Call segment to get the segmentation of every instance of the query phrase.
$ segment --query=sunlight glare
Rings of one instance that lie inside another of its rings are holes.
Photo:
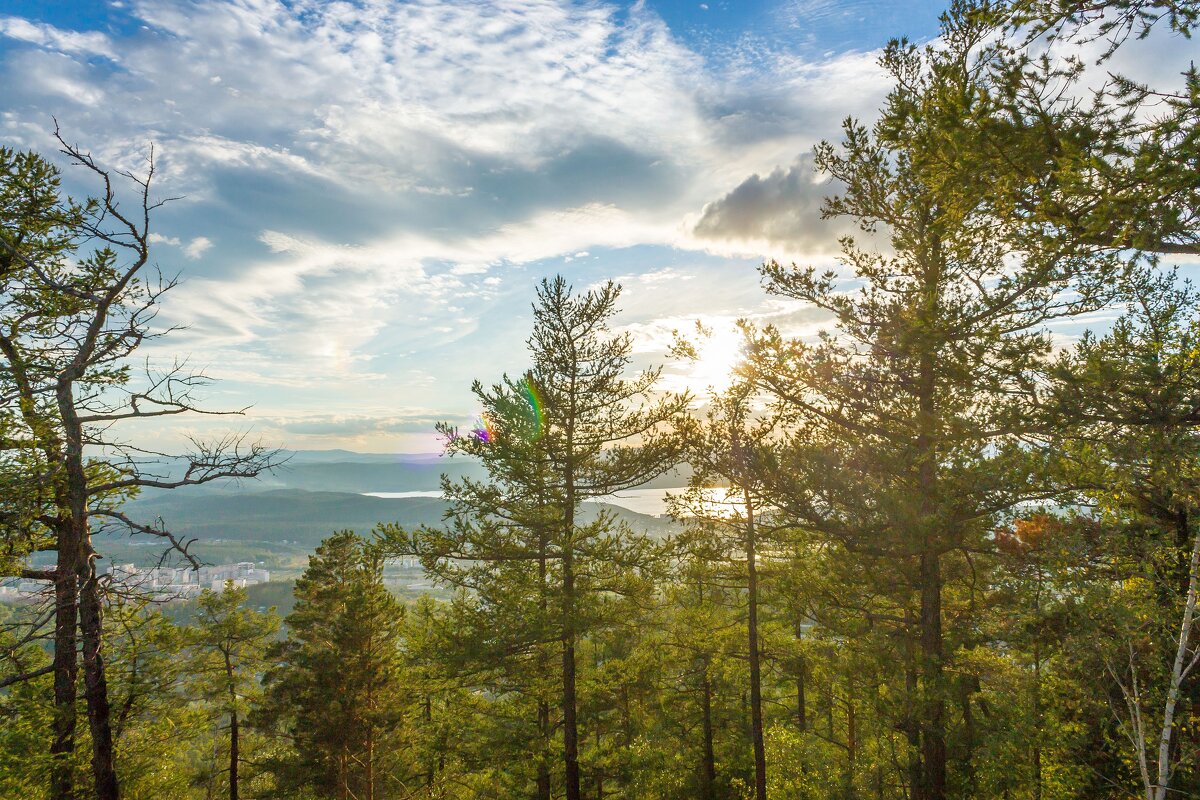
[[[711,335],[699,339],[696,343],[698,358],[694,364],[688,377],[688,382],[695,390],[723,392],[733,384],[735,371],[743,356],[742,344],[743,340],[741,332],[734,324],[727,322],[704,323],[711,331]]]

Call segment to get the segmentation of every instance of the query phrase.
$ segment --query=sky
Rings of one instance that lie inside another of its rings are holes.
[[[154,143],[160,197],[180,197],[155,213],[153,258],[163,272],[182,279],[164,302],[163,323],[185,326],[147,349],[154,364],[180,357],[215,380],[205,394],[212,409],[251,408],[235,424],[274,445],[296,449],[344,448],[367,452],[436,451],[435,421],[469,422],[477,412],[469,385],[523,370],[536,282],[560,272],[581,290],[612,278],[624,286],[616,327],[633,335],[638,364],[665,363],[666,388],[718,386],[738,347],[732,326],[738,318],[774,322],[790,333],[813,333],[825,322],[814,310],[766,296],[756,270],[765,258],[831,265],[840,228],[819,219],[820,200],[830,189],[812,169],[811,147],[823,138],[835,138],[846,115],[869,120],[889,87],[875,60],[888,38],[932,39],[943,3],[920,0],[711,0],[705,2],[298,0],[0,0],[0,143],[52,154],[55,118],[66,137],[114,167],[139,170]],[[223,416],[147,425],[125,437],[169,450],[187,435],[209,436],[231,423]],[[672,330],[688,330],[699,319],[715,332],[698,364],[668,362]],[[67,189],[81,195],[96,189],[68,170]]]

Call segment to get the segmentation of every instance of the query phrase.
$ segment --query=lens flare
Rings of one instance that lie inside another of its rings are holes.
[[[494,442],[496,438],[496,429],[490,418],[487,414],[483,414],[477,422],[471,434],[479,441],[485,444]]]
[[[540,437],[543,431],[545,419],[543,402],[535,385],[531,379],[525,377],[520,384],[520,392],[527,406],[527,411],[531,425],[531,434],[533,438]]]
[[[495,444],[502,434],[508,438],[530,442],[535,441],[542,435],[545,425],[545,416],[543,400],[536,386],[531,379],[525,378],[515,385],[516,392],[498,403],[499,418],[495,418],[486,412],[481,415],[471,430],[471,437],[483,444]]]

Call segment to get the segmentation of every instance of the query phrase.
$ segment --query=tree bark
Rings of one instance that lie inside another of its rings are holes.
[[[918,578],[920,599],[921,711],[922,800],[945,800],[946,772],[944,662],[942,618],[942,578],[938,537],[944,532],[937,529],[937,455],[935,451],[937,370],[934,351],[924,348],[919,358],[917,433],[915,444],[920,518],[918,534],[921,547]],[[938,317],[939,281],[941,273],[940,243],[934,241],[935,255],[925,279],[925,300],[921,315],[930,323]]]
[[[574,601],[573,544],[569,532],[564,544],[562,561],[563,579],[562,661],[564,756],[566,800],[581,800],[580,777],[578,758],[578,743],[574,614]]]
[[[906,696],[909,702],[903,712],[902,725],[909,746],[908,781],[913,800],[925,800],[920,745],[920,723],[916,716],[919,697],[918,667],[916,653],[916,644],[910,635],[905,637],[906,665],[905,672]]]
[[[702,678],[702,718],[703,740],[703,758],[701,776],[703,800],[716,800],[715,773],[715,762],[712,711],[712,686],[706,662]]]
[[[806,700],[806,661],[802,652],[797,658],[796,667],[796,703],[798,730],[803,734],[806,730],[807,721]],[[798,622],[796,628],[797,644],[803,642],[803,630]]]
[[[1189,565],[1188,588],[1167,695],[1164,703],[1163,718],[1158,745],[1156,782],[1151,793],[1148,788],[1148,795],[1154,800],[1166,800],[1171,776],[1171,749],[1174,730],[1174,717],[1181,690],[1182,683],[1196,663],[1196,658],[1189,645],[1194,624],[1200,568],[1200,535],[1194,536]]]
[[[853,675],[847,675],[847,699],[846,703],[847,715],[847,761],[846,784],[846,794],[848,798],[854,797],[854,777],[856,768],[857,752],[857,724],[855,698],[855,687]]]
[[[748,583],[748,632],[752,737],[755,767],[755,800],[766,800],[766,771],[761,688],[761,671],[758,623],[758,596],[755,531],[753,505],[748,490],[743,490],[746,509],[746,548]]]
[[[976,729],[972,705],[972,694],[978,690],[978,683],[973,675],[960,675],[958,682],[960,694],[959,698],[962,721],[962,758],[963,782],[970,796],[976,796],[978,788],[974,762],[975,750],[977,746],[976,737]]]
[[[426,795],[432,796],[436,773],[436,762],[432,757],[426,766],[425,782],[426,786]],[[426,728],[428,735],[432,735],[432,699],[430,694],[426,693],[424,697],[423,710],[423,717],[426,724]]]
[[[97,800],[118,800],[119,792],[114,763],[115,759],[110,708],[103,650],[103,606],[94,564],[96,553],[91,547],[88,514],[89,486],[84,463],[83,430],[75,407],[74,376],[68,372],[61,377],[56,388],[56,398],[64,435],[63,459],[69,519],[66,523],[67,535],[74,553],[73,569],[78,582],[79,600],[79,620],[83,649],[84,685],[92,743],[92,768]]]
[[[596,791],[596,800],[603,800],[604,796],[604,771],[598,764],[595,770],[594,782]],[[595,741],[596,751],[598,755],[602,753],[602,736],[600,728],[598,724],[595,728]]]
[[[539,699],[538,708],[538,722],[541,739],[539,752],[537,755],[536,800],[551,800],[551,779],[549,765],[546,760],[546,749],[550,736],[549,703]]]
[[[1040,636],[1033,636],[1033,703],[1035,734],[1032,752],[1034,777],[1033,800],[1042,800],[1043,777],[1042,758],[1042,732],[1043,716]],[[1035,571],[1036,582],[1034,600],[1035,621],[1040,625],[1041,619],[1041,599],[1043,578],[1040,564]]]
[[[82,630],[84,682],[92,744],[92,766],[97,800],[119,800],[119,790],[115,767],[115,749],[112,735],[111,716],[102,643],[103,619],[102,602],[92,558],[80,559],[82,570],[86,570],[87,577],[81,575],[80,598],[80,626]]]
[[[552,787],[551,783],[550,766],[547,760],[549,744],[552,734],[549,703],[541,697],[542,689],[541,679],[550,671],[545,647],[538,646],[538,660],[541,667],[539,671],[538,729],[540,738],[537,756],[536,800],[551,800]],[[548,606],[547,597],[547,566],[548,534],[545,526],[538,526],[538,550],[539,608],[544,622]]]
[[[921,608],[920,627],[922,695],[921,744],[924,800],[945,800],[946,782],[945,705],[942,626],[941,609],[941,587],[940,557],[935,553],[926,553],[921,556]]]
[[[50,749],[51,760],[50,789],[50,800],[74,800],[75,796],[71,758],[75,748],[78,655],[77,651],[78,581],[76,570],[77,557],[69,527],[60,523],[57,547],[57,561],[54,586],[55,598],[55,628],[53,662],[54,709],[53,740]]]
[[[1179,597],[1186,597],[1190,583],[1189,558],[1189,552],[1191,544],[1191,529],[1189,509],[1184,505],[1174,515],[1176,557],[1177,561],[1177,583]]]
[[[239,800],[239,755],[240,737],[235,676],[229,650],[223,648],[224,663],[229,694],[230,710],[230,735],[229,776],[230,800]]]
[[[230,713],[230,743],[229,768],[230,800],[239,800],[239,721],[237,712],[235,707]]]
[[[373,725],[367,724],[367,743],[365,763],[365,779],[366,789],[365,800],[375,800],[375,783],[376,783],[374,758],[375,752],[375,738]]]

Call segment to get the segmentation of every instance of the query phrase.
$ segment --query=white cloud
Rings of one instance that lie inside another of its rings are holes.
[[[774,50],[757,61],[706,59],[691,51],[647,7],[535,0],[328,3],[272,0],[140,0],[127,5],[140,27],[135,35],[77,34],[6,17],[0,34],[28,43],[0,55],[0,80],[12,89],[0,101],[6,138],[52,153],[45,125],[51,115],[107,165],[140,170],[148,141],[156,141],[161,194],[187,196],[167,209],[170,233],[153,240],[199,262],[167,300],[163,320],[189,326],[154,348],[204,354],[218,376],[262,388],[399,391],[393,375],[420,362],[432,348],[493,338],[492,302],[510,292],[527,310],[530,278],[519,266],[570,257],[570,270],[593,270],[620,249],[641,244],[701,252],[736,246],[694,234],[702,209],[747,181],[793,162],[847,113],[869,113],[884,86],[871,54],[848,54],[817,64]],[[761,303],[757,282],[740,272],[694,280],[686,269],[655,267],[629,275],[628,318],[644,321],[684,312],[683,303],[729,316],[751,311],[750,297]],[[769,252],[773,234],[735,243],[743,252]],[[201,260],[218,236],[222,258]],[[404,392],[436,392],[438,387],[408,383]],[[803,242],[817,253],[820,228]],[[322,402],[350,402],[323,394]]]
[[[199,259],[206,251],[212,247],[212,241],[203,235],[192,239],[184,249],[184,254],[191,259]]]
[[[106,35],[100,32],[79,32],[63,30],[49,24],[31,22],[23,18],[9,16],[0,18],[0,35],[64,53],[85,55],[97,55],[109,58],[114,58],[112,43]]]

